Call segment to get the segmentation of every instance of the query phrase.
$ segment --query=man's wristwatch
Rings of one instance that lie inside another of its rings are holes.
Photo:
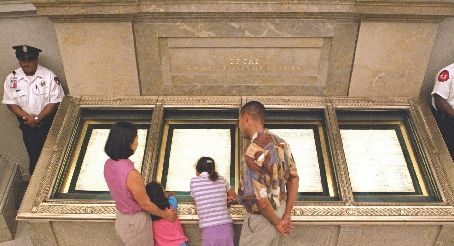
[[[38,116],[35,116],[35,122],[40,122],[40,118],[39,120]]]

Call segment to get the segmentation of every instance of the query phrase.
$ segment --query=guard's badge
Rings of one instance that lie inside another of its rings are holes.
[[[22,48],[22,49],[25,54],[28,50],[27,46],[24,45]]]
[[[41,81],[40,85],[43,87],[47,86],[46,85],[46,82],[45,81]]]
[[[60,85],[60,81],[59,81],[58,77],[54,77],[54,81],[58,84],[56,85]]]
[[[440,82],[444,82],[448,80],[449,78],[449,72],[447,70],[443,70],[439,75],[438,77],[438,81]]]

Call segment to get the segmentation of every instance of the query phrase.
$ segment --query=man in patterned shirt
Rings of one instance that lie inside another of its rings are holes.
[[[265,114],[266,116],[265,107],[260,102],[254,101],[250,101],[243,106],[240,112],[239,121],[239,125],[243,138],[252,140],[243,157],[240,173],[240,181],[239,194],[241,203],[244,205],[247,211],[245,215],[240,240],[240,245],[278,245],[279,241],[279,233],[287,237],[294,229],[291,223],[291,213],[297,196],[299,179],[295,163],[288,144],[283,140],[270,132],[264,128]]]

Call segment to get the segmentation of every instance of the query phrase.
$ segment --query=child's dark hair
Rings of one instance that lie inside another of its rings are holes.
[[[196,166],[196,170],[198,173],[207,172],[209,175],[209,179],[214,182],[218,180],[219,176],[216,170],[215,169],[215,164],[214,160],[210,157],[201,157],[198,161]]]
[[[116,161],[120,159],[127,159],[134,154],[133,150],[131,148],[132,143],[137,135],[137,128],[133,123],[120,121],[115,123],[111,128],[104,149],[107,155],[112,159]]]
[[[146,185],[146,192],[149,197],[151,202],[152,202],[158,207],[162,210],[165,210],[166,208],[170,208],[170,204],[162,186],[160,183],[153,181]],[[161,219],[162,217],[151,215],[152,221],[155,221]]]

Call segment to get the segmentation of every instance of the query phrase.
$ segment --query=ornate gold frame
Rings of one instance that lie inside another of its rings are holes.
[[[142,174],[147,183],[153,176],[153,167],[157,164],[160,139],[159,131],[163,123],[163,115],[165,108],[239,108],[249,100],[260,100],[267,108],[323,109],[325,113],[328,140],[331,144],[331,152],[340,200],[335,202],[297,202],[292,212],[292,221],[315,221],[320,222],[339,221],[343,222],[360,221],[415,221],[419,222],[454,221],[453,192],[453,176],[447,173],[453,164],[444,145],[429,108],[420,98],[377,98],[277,97],[139,97],[100,98],[96,97],[75,97],[67,96],[60,107],[34,174],[31,179],[17,218],[21,220],[111,220],[115,218],[115,205],[113,201],[95,201],[51,199],[50,195],[64,156],[65,150],[73,137],[72,130],[80,119],[80,111],[84,108],[153,108],[153,114]],[[441,196],[441,202],[419,203],[356,203],[353,198],[345,160],[342,150],[341,138],[335,110],[340,108],[359,109],[407,109],[416,129],[416,133],[428,162],[436,186]],[[179,204],[179,217],[181,221],[192,221],[198,219],[194,204],[189,202]],[[235,221],[241,220],[245,211],[241,205],[235,205],[229,209]],[[249,144],[244,140],[239,142],[240,155]]]

